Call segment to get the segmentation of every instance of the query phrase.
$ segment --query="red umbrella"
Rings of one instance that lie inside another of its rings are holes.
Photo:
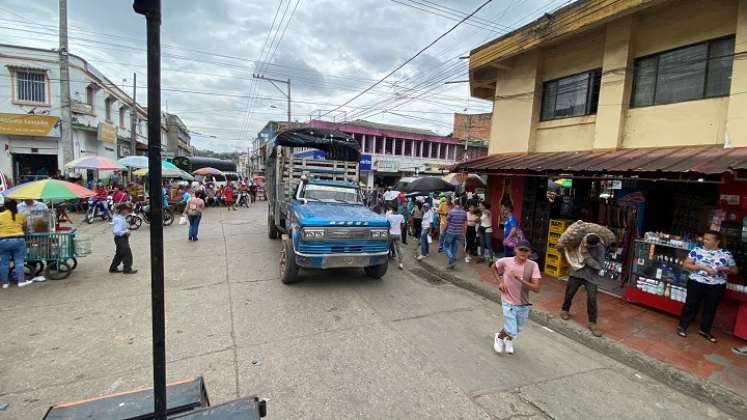
[[[196,175],[200,175],[204,176],[213,175],[213,176],[218,175],[223,175],[223,172],[217,169],[209,167],[205,167],[194,171],[193,174]]]

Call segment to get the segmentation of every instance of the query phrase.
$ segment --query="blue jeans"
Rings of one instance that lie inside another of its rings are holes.
[[[420,241],[420,255],[425,256],[429,255],[428,233],[428,229],[423,228],[421,232]]]
[[[14,238],[0,239],[0,279],[4,285],[9,283],[9,267],[10,259],[12,258],[15,266],[14,268],[16,281],[20,283],[25,281],[24,264],[24,260],[26,252],[26,247],[25,238]]]
[[[529,311],[529,305],[516,305],[505,303],[503,303],[502,306],[504,325],[503,329],[508,336],[515,338],[520,332],[528,319]]]
[[[108,204],[107,200],[97,200],[96,205],[99,209],[102,215],[106,218],[110,219],[111,215],[109,211]]]
[[[481,237],[482,249],[482,257],[489,258],[493,256],[494,254],[492,247],[492,232],[485,231],[480,233]]]
[[[197,240],[197,237],[199,226],[201,219],[201,213],[196,215],[188,215],[189,225],[189,240]]]
[[[451,265],[455,264],[458,255],[460,243],[461,235],[450,233],[445,233],[443,236],[444,240],[443,243],[448,259],[448,264]]]

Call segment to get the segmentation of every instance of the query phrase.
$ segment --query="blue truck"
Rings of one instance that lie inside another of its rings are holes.
[[[359,166],[360,152],[358,143],[352,138],[344,134],[325,130],[305,128],[283,131],[267,144],[266,179],[266,189],[268,201],[268,236],[272,239],[283,239],[279,260],[280,279],[286,284],[299,281],[299,269],[363,268],[368,276],[380,279],[387,271],[389,246],[388,221],[365,206],[359,187]],[[295,153],[309,148],[324,150],[326,158],[322,160],[298,158]]]

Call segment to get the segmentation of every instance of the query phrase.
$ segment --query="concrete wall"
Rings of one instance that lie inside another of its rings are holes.
[[[541,48],[537,48],[497,63],[498,71],[489,150],[490,154],[516,152],[546,152],[576,150],[598,150],[685,145],[724,144],[747,147],[747,73],[747,60],[734,60],[731,97],[709,99],[629,109],[635,58],[736,33],[736,53],[747,52],[747,0],[675,0],[631,14]],[[541,82],[602,67],[602,82],[597,115],[539,122],[539,112],[541,105]]]

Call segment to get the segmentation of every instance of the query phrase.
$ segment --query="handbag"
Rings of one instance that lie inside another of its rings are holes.
[[[516,227],[515,235],[507,240],[506,243],[506,247],[513,248],[517,246],[520,241],[524,241],[525,240],[525,236],[522,230],[518,227]]]

